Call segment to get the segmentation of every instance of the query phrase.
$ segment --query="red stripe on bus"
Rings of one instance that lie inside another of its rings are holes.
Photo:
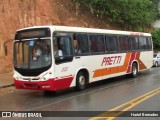
[[[135,59],[136,53],[137,52],[133,52],[131,55],[128,67],[127,72],[128,73],[132,72],[131,71],[131,64],[134,59]]]

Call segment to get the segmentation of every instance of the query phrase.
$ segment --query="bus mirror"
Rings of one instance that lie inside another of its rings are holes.
[[[3,46],[4,46],[4,50],[6,57],[8,54],[7,43],[11,42],[13,39],[10,39],[6,41]]]
[[[69,56],[63,56],[55,57],[55,63],[58,64],[66,62],[69,62],[73,60],[73,56],[71,55]]]

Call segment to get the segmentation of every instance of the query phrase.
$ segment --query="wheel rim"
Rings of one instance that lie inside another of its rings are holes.
[[[133,67],[133,71],[134,77],[137,73],[137,70],[135,66]]]
[[[157,67],[158,65],[157,61],[155,66]]]
[[[79,79],[79,84],[80,86],[84,86],[85,84],[85,77],[84,76],[80,76]]]

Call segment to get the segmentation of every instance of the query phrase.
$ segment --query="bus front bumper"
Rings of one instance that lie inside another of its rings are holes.
[[[50,79],[46,81],[40,81],[36,82],[30,81],[32,82],[28,81],[22,81],[14,79],[14,84],[16,89],[23,89],[38,90],[42,90],[55,91],[63,89],[65,89],[69,88],[72,82],[73,78],[74,77],[72,77],[68,78],[55,80],[56,79]]]

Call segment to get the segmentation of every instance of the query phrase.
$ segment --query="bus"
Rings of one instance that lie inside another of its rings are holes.
[[[21,29],[16,31],[14,42],[14,55],[13,59],[14,67],[14,82],[15,88],[20,89],[42,90],[45,91],[55,91],[65,89],[72,87],[76,88],[78,90],[84,90],[88,84],[97,81],[103,80],[109,78],[125,75],[129,75],[132,77],[136,77],[138,72],[150,69],[153,63],[153,51],[152,38],[150,33],[135,32],[125,31],[111,30],[88,28],[77,27],[61,26],[35,26]]]

